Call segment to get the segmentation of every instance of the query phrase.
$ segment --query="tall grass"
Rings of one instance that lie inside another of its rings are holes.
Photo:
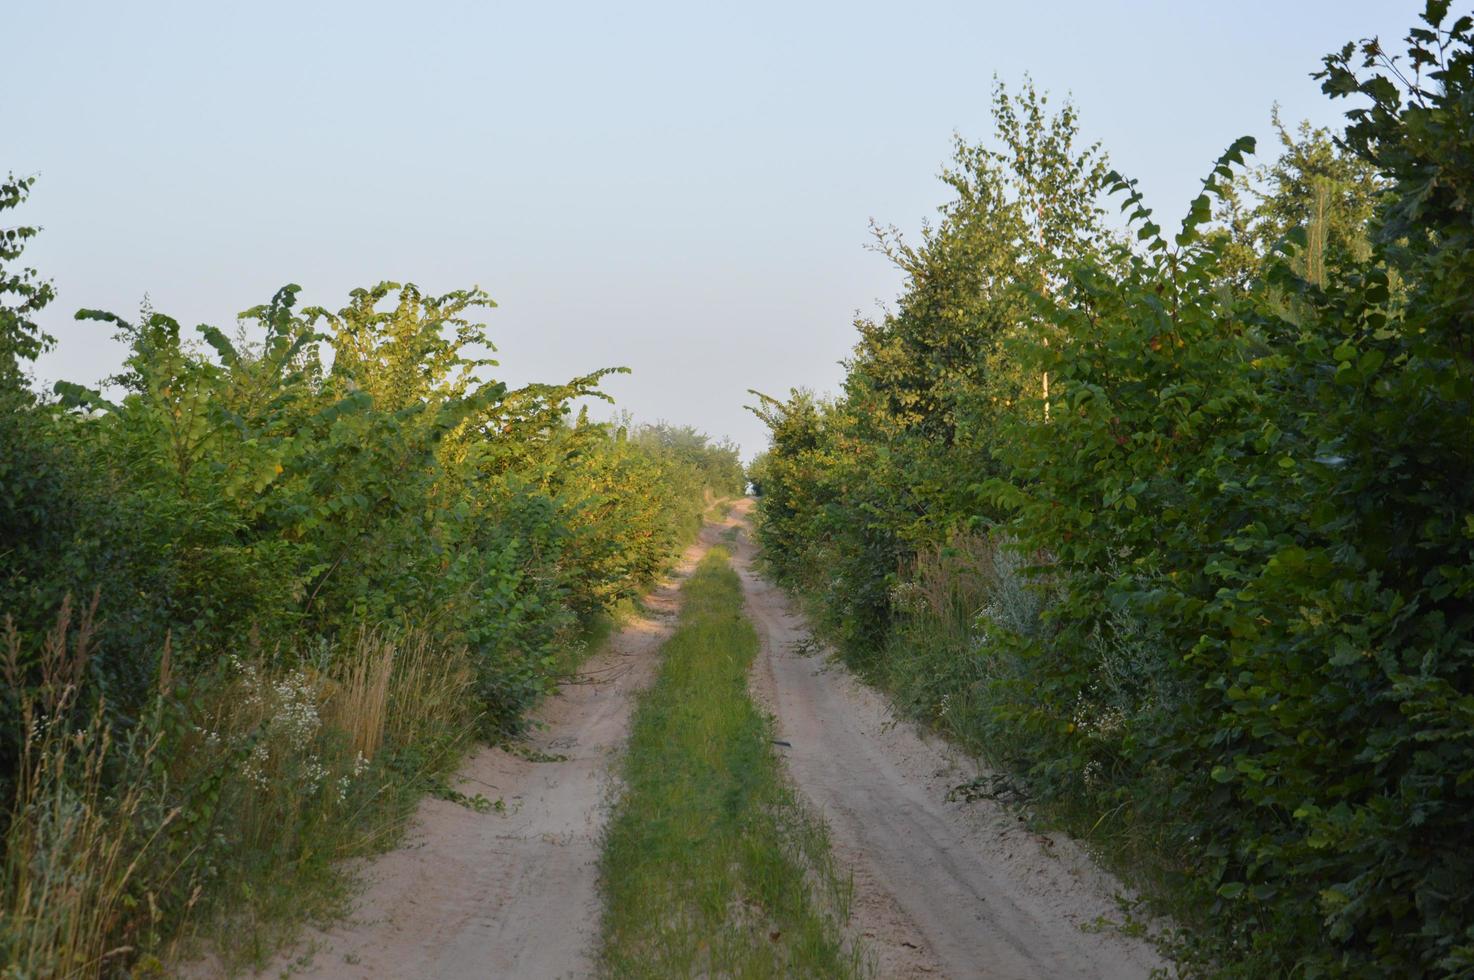
[[[53,629],[43,638],[34,666],[42,679],[38,687],[26,687],[23,644],[12,620],[6,619],[3,647],[3,673],[12,695],[19,697],[18,712],[25,734],[16,771],[13,808],[5,835],[4,904],[0,909],[0,953],[6,978],[99,975],[128,961],[141,932],[157,927],[160,911],[156,893],[139,873],[155,844],[180,814],[177,808],[168,809],[150,826],[140,826],[139,818],[149,810],[153,787],[143,781],[115,781],[116,768],[148,768],[155,760],[160,737],[147,734],[119,741],[108,724],[106,706],[101,700],[88,712],[81,705],[87,661],[91,657],[95,603],[74,617],[70,599],[63,604]]]
[[[475,731],[472,666],[465,650],[417,631],[364,630],[333,656],[334,675],[261,657],[225,658],[216,674],[191,686],[174,686],[164,660],[156,703],[143,719],[114,719],[100,697],[90,703],[86,672],[92,634],[91,610],[75,615],[69,602],[37,650],[29,650],[12,624],[4,634],[3,669],[25,731],[11,814],[5,828],[0,923],[1,977],[98,977],[162,971],[186,950],[217,951],[227,969],[262,960],[307,919],[336,912],[347,892],[342,858],[376,852],[397,838],[420,795],[454,765]]]
[[[609,825],[600,872],[606,896],[603,966],[608,975],[622,977],[717,976],[858,976],[864,973],[860,951],[844,941],[843,926],[848,915],[849,883],[834,868],[823,823],[808,812],[784,781],[771,746],[771,725],[747,695],[747,672],[758,647],[754,628],[743,616],[740,585],[722,550],[714,548],[683,588],[684,603],[678,629],[665,645],[661,677],[639,701],[623,775],[627,788]]]
[[[404,829],[421,794],[441,783],[475,736],[477,716],[471,660],[464,647],[444,644],[424,631],[361,630],[329,658],[334,668],[325,674],[306,666],[272,668],[252,662],[234,663],[231,683],[211,700],[218,729],[206,733],[206,739],[237,760],[226,832],[246,846],[218,871],[219,883],[208,912],[189,932],[206,949],[215,949],[229,966],[259,963],[287,941],[305,919],[328,919],[342,912],[349,892],[343,859],[374,854],[392,845]]]
[[[385,720],[385,738],[395,746],[447,746],[453,749],[465,745],[475,727],[479,713],[472,695],[475,677],[469,654],[464,647],[447,648],[427,632],[410,630],[398,643],[388,691]]]
[[[389,700],[390,683],[394,670],[397,646],[392,640],[372,632],[361,635],[351,655],[339,663],[340,678],[331,699],[333,720],[339,729],[346,734],[348,743],[356,758],[371,760],[376,754],[383,739]]]

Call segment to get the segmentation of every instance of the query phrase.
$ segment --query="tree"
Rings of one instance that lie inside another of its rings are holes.
[[[40,330],[33,317],[54,299],[54,288],[49,280],[42,280],[34,269],[23,267],[18,269],[13,266],[22,256],[26,243],[38,233],[39,228],[23,225],[0,229],[0,397],[8,402],[29,397],[25,395],[24,361],[32,361],[53,343],[53,339]],[[0,212],[16,208],[25,202],[35,181],[34,177],[19,178],[9,173],[4,181],[0,181]]]

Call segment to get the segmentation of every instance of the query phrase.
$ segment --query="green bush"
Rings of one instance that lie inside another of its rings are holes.
[[[1090,170],[1087,155],[1035,154],[1019,188],[973,153],[960,153],[959,203],[909,260],[917,267],[898,313],[863,335],[842,399],[824,406],[803,395],[762,405],[774,437],[762,474],[763,532],[780,574],[816,597],[824,622],[916,711],[1007,765],[1035,799],[1083,831],[1125,821],[1155,848],[1153,887],[1197,934],[1191,962],[1217,975],[1377,976],[1462,975],[1474,970],[1474,922],[1465,885],[1473,873],[1474,707],[1474,348],[1469,344],[1474,274],[1474,22],[1434,2],[1408,40],[1416,74],[1386,72],[1384,51],[1372,43],[1325,59],[1326,93],[1362,98],[1339,145],[1308,129],[1292,139],[1246,225],[1243,139],[1217,163],[1178,234],[1168,241],[1129,180]],[[1025,214],[1000,225],[1031,191],[1063,186],[1122,194],[1132,238],[1102,233],[1083,204],[1068,228]],[[946,261],[958,241],[980,255],[1023,254],[1007,282],[956,269]],[[934,341],[941,322],[974,346],[957,370]],[[996,111],[1005,144],[1021,145],[1015,116],[1006,101]],[[1066,131],[1065,114],[1025,127],[1040,139]],[[1022,580],[1037,594],[1035,606],[1020,602]]]
[[[135,321],[93,310],[77,317],[113,326],[130,353],[104,392],[61,382],[53,402],[29,391],[23,366],[48,344],[32,318],[51,298],[50,285],[13,266],[33,228],[0,235],[0,596],[7,684],[0,696],[0,785],[7,803],[0,955],[36,974],[120,975],[139,957],[168,951],[199,915],[297,921],[287,892],[329,872],[333,859],[383,846],[417,797],[453,764],[473,725],[492,738],[516,732],[527,709],[569,669],[594,623],[647,588],[697,532],[708,494],[742,490],[735,448],[685,428],[597,424],[571,406],[600,393],[604,372],[516,389],[488,378],[490,341],[474,313],[493,304],[478,288],[433,296],[408,283],[355,290],[341,309],[300,308],[295,284],[241,315],[236,338],[204,325],[192,340],[174,319],[146,307]],[[0,211],[21,204],[32,184],[12,179],[0,186]],[[269,954],[271,939],[253,931],[246,958]],[[66,637],[81,608],[85,636]]]

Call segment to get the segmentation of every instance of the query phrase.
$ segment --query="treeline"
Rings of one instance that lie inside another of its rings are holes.
[[[25,366],[49,344],[34,317],[54,296],[50,284],[18,264],[31,227],[0,231],[0,668],[0,786],[6,801],[0,958],[17,977],[113,975],[158,964],[189,931],[227,930],[226,955],[267,956],[275,939],[271,923],[298,922],[336,894],[335,859],[383,846],[425,789],[439,786],[471,737],[514,732],[525,709],[571,667],[613,608],[637,596],[696,533],[709,497],[744,489],[737,451],[684,427],[599,425],[571,407],[599,392],[604,370],[563,383],[512,388],[489,378],[491,345],[475,314],[493,304],[479,289],[436,296],[393,282],[354,291],[340,310],[299,306],[296,285],[243,314],[235,337],[205,325],[192,334],[166,315],[145,309],[137,319],[80,311],[128,343],[127,363],[99,392],[64,382],[46,399],[29,390]],[[32,180],[11,178],[0,187],[0,210],[22,204]]]
[[[1074,108],[1053,109],[1034,90],[995,92],[996,144],[960,145],[945,178],[955,196],[915,245],[882,229],[878,241],[907,274],[905,293],[885,316],[863,322],[841,395],[760,400],[772,447],[753,467],[767,555],[779,576],[807,595],[841,650],[916,713],[985,754],[1009,774],[1008,785],[973,789],[1019,793],[1093,842],[1185,927],[1181,951],[1192,968],[1217,975],[1394,977],[1474,974],[1474,371],[1474,61],[1470,19],[1431,2],[1401,58],[1370,42],[1325,58],[1323,91],[1356,101],[1344,133],[1280,129],[1284,152],[1268,167],[1246,170],[1252,140],[1238,140],[1212,169],[1178,232],[1168,237],[1098,146],[1081,146]],[[1099,206],[1110,196],[1126,214],[1124,232]]]

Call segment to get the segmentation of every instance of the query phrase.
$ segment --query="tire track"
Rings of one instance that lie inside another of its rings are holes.
[[[792,779],[828,821],[835,858],[852,870],[855,885],[853,927],[866,939],[881,977],[932,977],[1043,980],[1146,977],[1166,965],[1147,941],[1129,938],[1111,930],[1087,932],[1082,928],[1119,915],[1113,896],[1122,889],[1065,835],[1036,835],[1004,807],[990,801],[947,802],[947,790],[980,774],[977,766],[959,752],[896,718],[883,697],[825,658],[797,652],[809,639],[808,629],[784,593],[760,577],[752,566],[756,548],[744,536],[733,559],[745,586],[748,613],[763,640],[751,681],[754,692],[773,712]],[[753,505],[749,499],[733,511],[746,517]]]

